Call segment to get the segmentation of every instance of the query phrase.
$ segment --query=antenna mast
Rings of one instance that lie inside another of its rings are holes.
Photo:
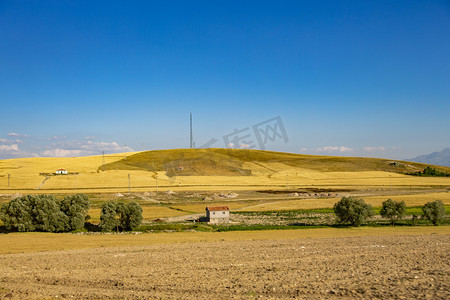
[[[194,148],[193,147],[193,139],[192,124],[192,113],[190,113],[190,149]]]

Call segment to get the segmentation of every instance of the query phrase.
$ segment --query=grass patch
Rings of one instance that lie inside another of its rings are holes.
[[[231,225],[227,226],[221,225],[211,225],[214,230],[218,232],[237,231],[250,231],[271,230],[281,230],[298,229],[325,228],[331,226],[319,225],[296,224],[290,225],[252,225],[241,224],[237,225]]]
[[[249,231],[272,230],[304,229],[309,228],[324,228],[330,226],[316,225],[297,224],[287,225],[265,225],[261,224],[257,225],[241,224],[232,224],[221,225],[201,223],[189,224],[183,224],[179,223],[173,224],[164,223],[162,224],[148,224],[142,225],[136,229],[136,231],[145,232],[183,232],[187,231],[206,232],[216,232],[239,231]]]
[[[138,227],[135,231],[144,232],[180,232],[187,231],[208,232],[217,231],[211,226],[207,224],[201,223],[188,224],[180,223],[163,223],[159,224],[145,224]]]
[[[334,213],[333,209],[331,208],[321,208],[317,209],[310,209],[288,210],[280,210],[258,211],[234,211],[231,213],[240,215],[257,216],[255,215],[265,216],[274,215],[279,216],[294,215],[298,214],[319,213],[323,213],[325,214]]]

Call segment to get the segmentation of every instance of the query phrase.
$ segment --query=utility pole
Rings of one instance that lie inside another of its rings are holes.
[[[190,149],[194,148],[193,147],[193,139],[192,124],[192,113],[190,113]]]
[[[10,187],[10,175],[8,172],[8,187]]]
[[[130,172],[128,175],[128,191],[130,194],[131,185],[130,176]]]

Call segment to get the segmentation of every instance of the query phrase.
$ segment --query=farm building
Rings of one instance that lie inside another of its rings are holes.
[[[229,223],[229,212],[230,210],[228,206],[209,206],[211,207],[206,207],[206,212],[207,222],[212,223]]]
[[[61,169],[56,170],[55,174],[60,175],[67,175],[68,173],[66,169],[65,169],[59,168]]]

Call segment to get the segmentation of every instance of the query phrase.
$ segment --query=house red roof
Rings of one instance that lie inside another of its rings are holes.
[[[228,211],[230,210],[228,206],[209,206],[211,207],[206,207],[206,210],[213,211]]]

